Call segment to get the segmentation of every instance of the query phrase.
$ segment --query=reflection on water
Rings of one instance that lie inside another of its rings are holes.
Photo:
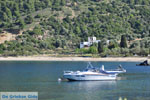
[[[96,91],[99,90],[103,90],[112,89],[116,88],[116,81],[76,81],[72,82],[67,82],[67,86],[68,85],[66,89],[67,90],[72,90],[72,88],[75,88],[81,91],[88,92],[90,93],[91,91],[91,93]]]
[[[127,100],[127,98],[118,97],[120,98],[117,100]]]
[[[127,78],[128,77],[122,76],[123,77],[120,76],[116,78],[118,79],[116,80],[126,80]]]
[[[109,94],[109,91],[107,90],[114,90],[116,87],[116,81],[78,81],[80,82],[76,81],[74,82],[68,82],[66,83],[67,87],[64,89],[70,93],[78,91],[80,98],[87,100],[96,100],[96,99],[98,100],[99,97],[105,94],[106,90]],[[94,96],[93,94],[94,92]]]
[[[95,100],[99,100],[100,97],[101,99],[105,100],[105,97],[107,97],[106,93],[111,93],[112,90],[113,92],[116,88],[116,81],[75,81],[71,82],[62,82],[58,83],[59,85],[63,87],[64,91],[65,92],[69,93],[67,95],[65,94],[63,98],[60,99],[63,100],[72,100],[71,98],[73,98],[73,100]],[[57,100],[59,100],[58,97]],[[60,90],[61,92],[61,89]]]
[[[39,94],[39,100],[119,100],[127,98],[127,100],[150,100],[150,67],[142,67],[134,66],[137,64],[133,62],[92,62],[93,66],[99,66],[103,64],[104,64],[106,69],[115,69],[120,63],[127,71],[127,73],[120,75],[120,79],[116,81],[90,81],[62,82],[58,82],[57,79],[63,75],[63,71],[66,70],[74,70],[72,71],[80,70],[84,69],[86,67],[86,63],[84,62],[0,62],[0,91],[33,91],[31,92],[37,91]]]

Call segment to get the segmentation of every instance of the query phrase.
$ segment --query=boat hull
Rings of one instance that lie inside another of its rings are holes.
[[[64,75],[64,78],[68,79],[70,81],[101,81],[112,80],[116,80],[117,79],[116,75]]]

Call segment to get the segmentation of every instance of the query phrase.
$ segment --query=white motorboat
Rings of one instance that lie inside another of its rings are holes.
[[[89,63],[86,69],[82,71],[64,71],[64,75],[63,76],[64,78],[69,80],[70,81],[91,81],[96,80],[94,81],[103,80],[115,80],[117,79],[117,75],[120,73],[127,72],[124,70],[119,70],[121,69],[117,70],[108,70],[110,71],[104,70],[104,66],[101,67],[103,68],[97,68],[92,66],[91,63]]]

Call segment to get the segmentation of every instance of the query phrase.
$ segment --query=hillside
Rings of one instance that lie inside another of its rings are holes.
[[[7,56],[30,55],[42,54],[61,53],[98,53],[97,46],[98,45],[94,45],[88,49],[79,49],[79,43],[82,41],[87,41],[88,36],[95,36],[103,42],[103,52],[101,52],[101,56],[110,55],[114,55],[123,56],[121,55],[131,56],[135,54],[147,56],[150,52],[150,5],[150,0],[0,0],[0,40],[1,41],[0,48],[0,54]],[[120,41],[123,34],[127,37],[128,46],[124,48],[120,47],[120,43],[117,41]],[[4,38],[3,32],[12,33],[13,37],[9,39],[4,39],[8,37],[7,36]],[[107,40],[111,40],[110,41],[109,45],[105,45]],[[15,30],[19,30],[16,33]]]

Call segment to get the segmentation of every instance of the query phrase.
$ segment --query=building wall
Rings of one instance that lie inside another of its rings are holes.
[[[96,40],[96,37],[88,37],[88,42],[81,42],[80,44],[80,48],[84,48],[86,45],[86,47],[90,47],[93,43],[97,43],[101,41],[100,40]]]

